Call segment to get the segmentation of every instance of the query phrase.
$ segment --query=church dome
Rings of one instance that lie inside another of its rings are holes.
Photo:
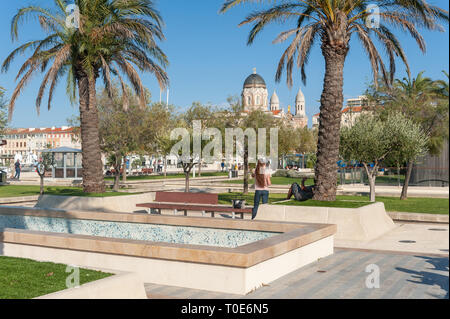
[[[270,100],[270,103],[273,104],[277,104],[281,103],[279,101],[279,99],[275,91],[274,92]]]
[[[244,83],[244,88],[251,87],[266,87],[266,84],[263,78],[259,75],[255,73],[254,73],[247,77],[247,78]]]

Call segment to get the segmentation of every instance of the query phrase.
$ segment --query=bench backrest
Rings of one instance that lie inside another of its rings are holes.
[[[180,192],[156,192],[155,199],[156,202],[165,202],[188,203],[205,204],[218,205],[218,194],[202,193]]]

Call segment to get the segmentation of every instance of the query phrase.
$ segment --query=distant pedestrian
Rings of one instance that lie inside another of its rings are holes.
[[[15,166],[15,174],[14,178],[19,180],[20,179],[21,165],[19,159],[17,159],[17,160],[14,166]]]
[[[223,162],[221,162],[221,171],[223,172],[225,167],[225,163]]]

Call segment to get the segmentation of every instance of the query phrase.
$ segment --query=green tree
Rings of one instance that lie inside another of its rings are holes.
[[[260,110],[244,111],[240,98],[236,96],[232,96],[228,98],[228,107],[220,113],[218,127],[221,127],[222,136],[225,136],[225,129],[228,128],[233,129],[240,128],[245,132],[246,129],[250,128],[254,129],[257,134],[258,132],[258,128],[266,128],[266,147],[265,154],[270,153],[270,128],[279,128],[283,127],[283,123],[278,119],[274,118],[272,115]],[[236,145],[236,147],[242,147],[243,151],[243,163],[244,173],[243,193],[247,195],[249,188],[249,162],[255,162],[257,158],[249,158],[249,141],[246,135],[244,137],[244,145]],[[281,152],[285,151],[285,144],[283,144]],[[225,149],[225,144],[223,146]]]
[[[375,182],[378,170],[384,161],[389,161],[394,159],[400,161],[414,161],[426,151],[426,145],[428,138],[419,125],[410,120],[400,113],[391,113],[384,121],[378,116],[369,114],[360,116],[356,121],[354,125],[350,127],[342,127],[340,135],[341,143],[340,152],[342,157],[348,161],[354,160],[363,164],[369,180],[370,190],[370,201],[375,202]]]
[[[258,153],[269,154],[270,150],[270,128],[278,128],[282,126],[282,122],[272,116],[273,115],[257,109],[249,112],[245,114],[242,121],[242,125],[243,129],[253,128],[257,134],[259,134],[258,129],[261,128],[266,128],[266,150],[263,151],[258,149]],[[249,141],[247,137],[245,137],[244,142],[244,156],[243,160],[244,172],[244,188],[243,193],[246,194],[248,193],[249,183],[248,184],[249,174],[249,159],[254,162],[258,159],[250,159],[249,156]]]
[[[187,127],[193,127],[194,121],[200,121],[202,130],[209,128],[215,128],[218,124],[216,120],[215,114],[218,114],[219,110],[211,105],[203,105],[198,102],[194,102],[188,110],[184,114],[183,118],[186,123]],[[201,168],[203,161],[202,152],[200,155],[198,166],[198,176],[201,176]],[[202,150],[204,145],[208,142],[202,139]]]
[[[391,30],[395,28],[407,31],[417,43],[420,49],[425,53],[425,41],[416,26],[431,30],[443,30],[438,21],[448,22],[448,12],[423,0],[406,1],[400,0],[290,0],[283,1],[242,0],[225,0],[220,12],[225,12],[237,5],[255,2],[275,3],[268,9],[250,14],[240,25],[253,24],[248,39],[248,45],[252,44],[259,33],[268,25],[277,23],[285,26],[292,21],[293,29],[282,32],[273,43],[282,42],[293,39],[279,61],[275,79],[279,82],[285,68],[286,69],[287,83],[291,87],[294,66],[300,67],[302,80],[306,82],[305,68],[313,45],[319,41],[325,61],[325,72],[320,111],[317,153],[317,162],[315,168],[315,186],[314,200],[335,200],[337,183],[336,164],[339,157],[339,134],[341,114],[343,103],[343,76],[344,64],[350,48],[349,44],[353,34],[360,42],[368,56],[375,80],[380,73],[387,83],[391,83],[394,77],[396,57],[400,57],[409,72],[408,62],[400,41]],[[390,68],[386,67],[376,45],[380,44],[389,60]],[[367,7],[371,4],[376,4],[380,10],[378,14],[373,15]],[[371,28],[370,18],[379,18],[379,25]]]
[[[98,116],[96,96],[96,81],[101,77],[108,92],[112,89],[112,76],[118,79],[123,89],[124,105],[128,106],[126,86],[122,78],[123,74],[129,79],[134,90],[139,97],[141,107],[145,107],[145,91],[139,76],[133,64],[141,71],[148,71],[154,74],[163,89],[168,81],[164,68],[167,64],[167,58],[155,42],[164,39],[162,28],[162,19],[150,0],[74,0],[79,12],[79,19],[75,19],[79,26],[71,27],[65,23],[73,17],[73,13],[66,12],[69,2],[65,0],[54,0],[54,10],[32,5],[19,10],[12,20],[11,29],[12,40],[17,40],[20,26],[31,17],[36,19],[46,35],[44,39],[27,42],[13,51],[4,61],[1,71],[7,71],[13,59],[28,50],[32,50],[32,54],[22,66],[17,76],[19,82],[12,95],[9,106],[9,118],[11,118],[17,98],[33,74],[40,72],[45,74],[36,99],[36,106],[38,113],[45,90],[49,86],[48,107],[50,107],[56,85],[63,76],[67,75],[67,92],[71,101],[75,102],[78,90],[82,149],[83,153],[82,165],[83,169],[83,191],[88,192],[104,192],[105,188],[102,167],[98,127]]]
[[[158,156],[162,156],[164,160],[164,176],[167,176],[167,159],[173,146],[177,142],[170,140],[170,134],[173,129],[183,126],[181,116],[175,113],[175,107],[172,105],[168,105],[160,103],[154,103],[150,105],[150,109],[145,120],[146,122],[144,126],[143,139],[141,143],[145,152],[150,154],[154,154]]]
[[[394,112],[400,112],[415,123],[417,123],[428,136],[427,151],[434,156],[439,155],[443,149],[443,145],[448,139],[449,132],[448,83],[442,80],[434,81],[431,78],[423,76],[424,72],[422,71],[415,77],[410,77],[401,79],[396,79],[392,87],[388,87],[380,81],[378,86],[371,85],[367,91],[369,98],[372,102],[370,108],[385,118],[390,114]],[[411,160],[405,159],[399,162],[401,164],[406,163],[407,169],[400,199],[406,199],[409,182],[413,166],[414,157]]]
[[[128,92],[130,99],[130,104],[125,110],[123,107],[123,97],[117,87],[112,87],[112,97],[105,88],[98,94],[97,101],[97,105],[99,117],[99,129],[100,145],[102,152],[108,157],[108,163],[114,167],[115,173],[114,190],[119,190],[119,185],[121,167],[123,163],[123,176],[125,179],[126,173],[126,156],[138,151],[145,126],[144,120],[148,113],[148,108],[141,108],[137,97]]]

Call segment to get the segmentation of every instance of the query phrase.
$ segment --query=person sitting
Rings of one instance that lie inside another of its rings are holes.
[[[287,197],[287,199],[291,199],[292,195],[294,195],[294,198],[299,201],[305,201],[312,198],[313,196],[314,186],[306,186],[304,185],[307,178],[305,177],[304,177],[301,182],[301,186],[297,183],[293,183],[290,188]]]

